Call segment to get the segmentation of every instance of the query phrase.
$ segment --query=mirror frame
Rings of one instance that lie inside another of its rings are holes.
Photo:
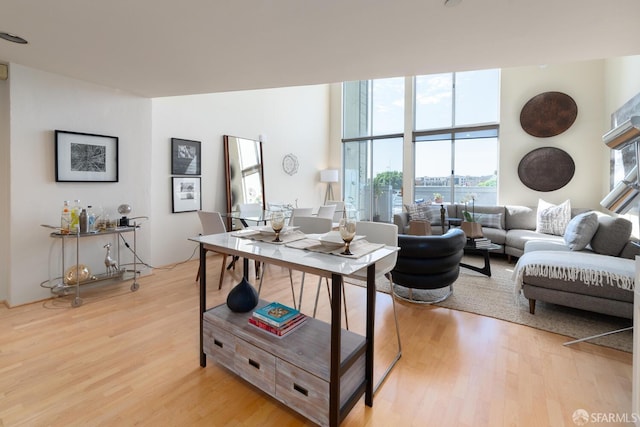
[[[255,143],[257,152],[259,157],[259,166],[260,188],[262,197],[262,209],[265,210],[265,195],[264,176],[263,157],[262,142],[246,138],[237,137],[228,135],[223,136],[224,148],[225,174],[227,195],[227,212],[234,212],[234,206],[236,206],[240,203],[246,203],[245,201],[239,200],[234,200],[232,188],[235,180],[238,177],[234,177],[232,168],[234,165],[237,170],[241,169],[237,161],[234,163],[230,155],[233,151],[238,152],[237,148],[240,140],[247,141]],[[227,225],[228,230],[230,230],[231,220]],[[235,144],[235,149],[230,145]]]

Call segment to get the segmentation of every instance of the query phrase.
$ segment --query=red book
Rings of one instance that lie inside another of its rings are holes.
[[[307,317],[304,315],[299,315],[295,321],[289,322],[286,326],[281,328],[277,328],[269,324],[258,319],[253,317],[249,318],[249,323],[254,326],[259,328],[277,337],[282,337],[286,335],[294,330],[299,326],[303,324]]]

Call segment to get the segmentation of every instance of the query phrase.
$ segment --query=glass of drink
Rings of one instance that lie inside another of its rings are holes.
[[[339,231],[341,237],[345,243],[345,250],[340,254],[347,255],[353,255],[349,248],[350,248],[350,244],[356,234],[356,222],[354,219],[346,218],[341,218],[339,225]]]
[[[284,227],[285,219],[284,213],[281,211],[276,211],[271,213],[270,220],[271,226],[275,233],[275,238],[272,242],[282,242],[279,237],[281,231]]]

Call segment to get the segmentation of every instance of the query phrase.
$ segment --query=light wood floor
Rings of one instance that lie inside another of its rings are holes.
[[[0,426],[283,426],[312,425],[302,418],[209,360],[208,366],[200,369],[198,355],[198,286],[194,280],[198,264],[194,261],[141,278],[139,291],[130,293],[128,283],[85,292],[83,306],[72,309],[66,297],[9,309],[0,307]],[[374,400],[373,408],[366,407],[361,399],[344,422],[344,426],[573,426],[572,415],[577,408],[592,412],[631,413],[631,354],[589,344],[563,347],[564,337],[522,326],[462,312],[402,303],[397,305],[403,345],[403,357]],[[394,352],[395,336],[390,298],[380,293],[377,306],[376,370],[378,374]],[[262,298],[291,303],[287,271],[275,266],[268,266]],[[221,259],[210,255],[208,273],[211,287],[208,298],[211,305],[223,302],[229,289],[237,282],[240,270],[226,275],[222,291],[215,290]],[[364,289],[348,285],[346,290],[351,331],[364,331]],[[311,309],[316,277],[308,276],[303,310]],[[329,319],[326,290],[322,289],[320,318]]]

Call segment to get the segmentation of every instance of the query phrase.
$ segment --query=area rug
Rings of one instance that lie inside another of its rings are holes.
[[[537,301],[535,315],[529,314],[528,301],[523,295],[515,296],[512,276],[514,264],[501,257],[491,257],[492,278],[462,267],[459,277],[453,285],[453,294],[446,300],[436,304],[439,306],[496,318],[563,335],[569,337],[567,341],[595,335],[632,326],[632,320],[614,317]],[[633,332],[630,330],[590,340],[588,342],[632,353]],[[432,300],[437,296],[442,294],[442,290],[427,291],[413,290],[413,298],[419,300]],[[481,264],[482,258],[465,256],[464,263],[475,265]],[[389,283],[385,281],[377,284],[380,291],[389,292]],[[403,297],[408,296],[408,289],[396,286],[396,292]]]

